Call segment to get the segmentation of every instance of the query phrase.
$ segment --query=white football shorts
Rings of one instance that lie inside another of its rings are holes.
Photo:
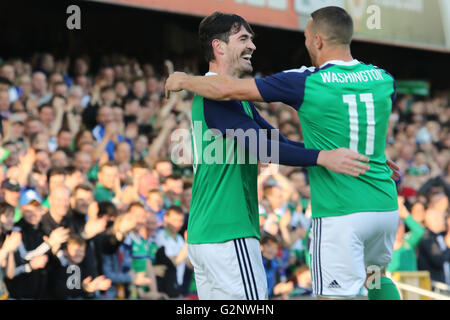
[[[379,271],[387,267],[391,260],[394,242],[399,222],[398,210],[393,212],[371,212],[355,213],[342,216],[319,218],[312,219],[312,240],[310,244],[310,265],[312,278],[313,292],[317,296],[340,299],[357,297],[366,280],[366,270]]]
[[[194,267],[195,277],[198,295],[200,300],[264,300],[268,299],[267,286],[267,280],[263,264],[259,240],[255,238],[243,238],[241,239],[236,239],[222,243],[188,244],[188,256],[191,263]]]

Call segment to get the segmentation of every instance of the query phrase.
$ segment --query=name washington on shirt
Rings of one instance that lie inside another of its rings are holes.
[[[362,82],[377,81],[384,80],[382,73],[379,70],[374,69],[370,70],[367,70],[356,72],[337,73],[333,72],[324,72],[320,74],[324,83],[351,83]]]

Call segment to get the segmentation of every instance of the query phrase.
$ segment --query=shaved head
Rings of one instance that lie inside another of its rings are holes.
[[[353,35],[353,22],[351,17],[343,8],[332,6],[322,8],[316,11],[311,14],[312,20],[311,26],[313,32],[321,34],[329,45],[350,45]]]

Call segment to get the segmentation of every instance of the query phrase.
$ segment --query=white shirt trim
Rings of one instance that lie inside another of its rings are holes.
[[[207,76],[214,76],[219,74],[212,72],[208,72],[204,75]]]
[[[338,65],[345,66],[352,66],[356,65],[360,63],[358,60],[355,59],[351,61],[335,60],[330,60],[326,62],[322,65],[319,67],[321,68],[328,64]]]
[[[293,69],[282,71],[286,73],[289,72],[294,72],[303,73],[307,71],[313,72],[317,69],[314,67],[310,67],[302,66],[301,68],[297,69]]]

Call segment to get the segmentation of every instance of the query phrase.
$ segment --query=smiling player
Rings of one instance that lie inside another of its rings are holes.
[[[236,79],[225,75],[210,77],[195,77],[177,72],[167,79],[166,90],[176,91],[186,89],[210,99],[220,100],[281,101],[297,110],[303,131],[306,147],[327,150],[342,147],[346,147],[370,157],[370,170],[357,178],[331,172],[325,168],[317,166],[308,168],[310,178],[313,225],[312,229],[313,237],[311,248],[311,266],[314,293],[320,298],[352,298],[356,296],[370,274],[367,270],[384,269],[390,262],[399,218],[395,182],[390,178],[391,171],[386,163],[385,151],[388,122],[395,93],[395,85],[393,77],[382,69],[362,63],[352,58],[350,47],[353,34],[353,20],[344,9],[337,7],[326,7],[313,12],[305,31],[305,44],[314,67],[285,71],[263,79]],[[390,279],[381,275],[378,287],[368,286],[370,299],[399,299],[399,293]]]
[[[252,300],[267,299],[267,283],[261,255],[259,241],[260,237],[257,192],[258,165],[256,161],[251,163],[250,158],[261,161],[260,152],[261,145],[273,159],[278,158],[277,163],[294,166],[312,166],[321,165],[331,170],[356,176],[365,173],[369,166],[359,161],[368,161],[368,158],[348,149],[343,148],[326,151],[315,149],[306,149],[302,143],[291,141],[279,134],[274,134],[271,127],[259,114],[253,105],[246,101],[215,101],[196,95],[193,100],[192,115],[193,126],[191,132],[194,161],[194,176],[191,205],[187,232],[188,252],[189,258],[194,267],[199,299],[225,299]],[[253,52],[256,48],[253,42],[253,31],[244,19],[236,15],[224,14],[216,12],[202,20],[199,29],[199,36],[206,59],[209,63],[209,75],[218,74],[229,76],[236,80],[252,71],[251,58]],[[219,149],[235,151],[229,160],[228,154],[217,162],[202,161],[207,149],[211,149],[214,142]],[[255,133],[257,140],[251,143],[247,140],[241,142],[237,137],[226,135],[229,129]],[[203,137],[214,128],[219,134],[214,141],[204,141]],[[238,157],[239,151],[243,152],[247,161],[239,164]],[[270,148],[273,142],[280,148],[278,153]],[[261,132],[261,129],[268,129],[268,133]]]

